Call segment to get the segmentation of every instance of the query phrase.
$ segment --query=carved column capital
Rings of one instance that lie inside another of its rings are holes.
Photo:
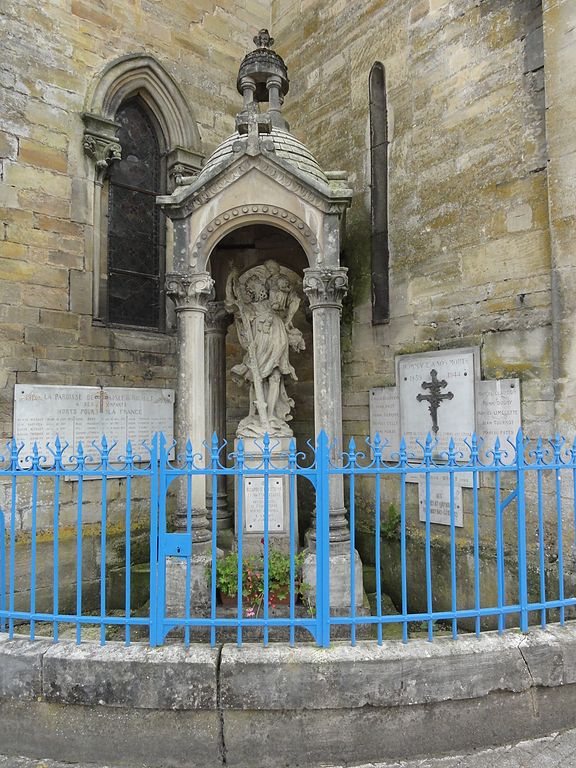
[[[229,325],[233,320],[233,316],[226,309],[223,301],[209,301],[207,308],[207,312],[205,320],[205,333],[225,334]]]
[[[321,307],[333,307],[341,309],[342,305],[342,301],[346,294],[348,289],[347,267],[327,267],[320,269],[315,269],[309,268],[304,270],[303,289],[309,298],[311,310]]]
[[[185,311],[198,311],[206,313],[214,292],[214,282],[208,272],[200,273],[167,273],[166,278],[166,294],[171,298],[175,305],[176,312]]]
[[[85,154],[93,160],[98,174],[102,175],[113,162],[121,159],[121,146],[116,136],[116,132],[120,126],[114,122],[100,116],[84,113],[82,116],[85,126],[83,140],[83,147]]]

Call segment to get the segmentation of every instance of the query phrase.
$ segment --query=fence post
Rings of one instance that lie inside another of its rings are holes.
[[[151,477],[150,490],[150,568],[149,597],[150,601],[149,618],[150,623],[149,632],[149,646],[157,646],[159,642],[158,621],[158,523],[158,512],[159,508],[158,499],[159,475],[161,470],[159,452],[160,435],[156,432],[151,441],[150,462]]]
[[[5,522],[3,510],[0,510],[0,611],[6,611],[6,564],[5,541]],[[6,628],[6,617],[3,615],[0,619],[0,631],[4,632]]]
[[[325,431],[321,430],[319,434],[316,446],[316,469],[317,473],[316,494],[316,554],[317,582],[316,591],[317,635],[317,642],[320,647],[328,647],[330,643],[330,577],[329,558],[330,552],[329,529],[329,446],[328,437]]]
[[[518,513],[517,517],[518,533],[518,571],[520,615],[520,630],[524,633],[528,633],[528,607],[527,571],[526,532],[525,491],[524,439],[521,427],[516,437],[517,487],[517,507]]]

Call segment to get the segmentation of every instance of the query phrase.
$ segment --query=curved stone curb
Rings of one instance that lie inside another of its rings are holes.
[[[492,746],[576,726],[576,625],[531,631],[529,635],[488,633],[477,637],[441,638],[434,641],[389,642],[379,648],[374,642],[336,643],[327,650],[308,644],[291,648],[282,644],[209,647],[202,645],[153,647],[135,644],[80,645],[0,637],[0,742],[5,753],[78,761],[132,765],[261,768],[329,763],[357,763],[415,757]]]

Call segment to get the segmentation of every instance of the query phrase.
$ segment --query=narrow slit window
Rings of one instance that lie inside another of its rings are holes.
[[[388,195],[388,122],[385,71],[383,63],[377,62],[372,67],[369,78],[370,148],[371,182],[371,273],[372,295],[372,324],[386,323],[390,316],[389,273]]]
[[[122,159],[112,165],[109,178],[108,259],[107,284],[107,318],[109,323],[160,330],[164,330],[164,317],[163,288],[165,265],[165,220],[155,201],[156,195],[162,193],[161,153],[155,125],[137,98],[122,104],[114,118],[120,126],[118,137],[122,150]]]

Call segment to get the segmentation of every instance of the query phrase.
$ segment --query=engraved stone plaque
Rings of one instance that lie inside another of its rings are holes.
[[[369,402],[370,420],[370,438],[372,443],[377,432],[383,443],[385,440],[390,444],[382,450],[383,459],[390,460],[393,454],[399,450],[400,436],[400,403],[396,387],[381,387],[371,389]]]
[[[517,433],[521,425],[520,383],[519,379],[484,380],[477,383],[476,413],[477,423],[477,435],[485,440],[482,450],[487,450],[493,448],[497,436],[502,446],[507,447],[508,437],[514,442]]]
[[[428,433],[439,442],[434,451],[435,455],[448,450],[450,437],[454,438],[456,450],[467,452],[464,439],[469,438],[475,430],[475,381],[477,367],[474,350],[449,350],[417,355],[402,356],[397,359],[397,376],[400,404],[401,429],[406,439],[407,450],[415,452],[417,457],[422,457],[422,450],[415,441],[424,442]]]
[[[251,533],[264,533],[265,487],[264,477],[252,477],[244,479],[244,508],[245,530]],[[270,533],[282,533],[284,529],[284,490],[282,477],[270,477],[268,484],[268,529]]]
[[[62,443],[70,443],[63,455],[64,463],[70,463],[70,456],[77,451],[78,443],[82,442],[85,455],[89,455],[95,463],[100,459],[92,444],[100,445],[102,436],[106,436],[109,446],[117,442],[110,454],[111,462],[126,454],[126,443],[130,439],[134,454],[140,454],[145,461],[147,455],[142,446],[143,441],[149,443],[155,431],[164,431],[169,442],[173,438],[173,422],[174,391],[169,389],[135,388],[110,388],[43,385],[16,385],[14,399],[14,437],[25,445],[20,455],[23,462],[31,454],[34,441],[38,444],[40,454],[47,455],[47,464],[52,464],[52,456],[45,447],[49,443],[54,447],[55,437],[59,436]]]
[[[450,485],[448,473],[430,476],[430,521],[437,524],[450,525]],[[463,527],[462,487],[454,481],[454,519],[456,527]],[[418,482],[419,504],[419,518],[421,522],[426,522],[426,482],[424,476],[420,476]]]

